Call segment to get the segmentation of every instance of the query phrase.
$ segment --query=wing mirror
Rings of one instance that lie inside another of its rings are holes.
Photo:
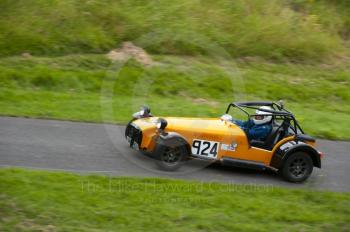
[[[283,100],[279,100],[278,103],[281,109],[284,109],[284,101]]]
[[[132,115],[133,118],[136,119],[150,117],[152,116],[150,112],[151,112],[150,108],[147,106],[145,105],[141,107],[140,111],[137,112]]]
[[[222,115],[220,119],[224,121],[233,121],[233,119],[231,115],[229,114],[226,114]]]

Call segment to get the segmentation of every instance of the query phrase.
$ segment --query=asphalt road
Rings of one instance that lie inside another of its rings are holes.
[[[5,117],[0,117],[0,167],[14,166],[41,169],[48,169],[107,174],[107,175],[165,177],[205,181],[233,183],[256,184],[270,186],[282,186],[296,188],[309,188],[321,190],[344,191],[350,191],[350,142],[343,142],[322,140],[318,140],[318,148],[326,154],[322,169],[315,168],[313,173],[307,182],[300,184],[287,183],[272,172],[248,170],[217,165],[208,165],[202,162],[192,163],[173,173],[161,172],[152,160],[138,152],[130,149],[124,139],[124,127],[113,125],[73,122]]]

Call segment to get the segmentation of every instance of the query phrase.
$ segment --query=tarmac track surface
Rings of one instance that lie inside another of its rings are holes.
[[[322,164],[322,169],[315,168],[311,177],[305,182],[301,184],[296,184],[285,182],[276,173],[265,171],[257,171],[223,166],[215,164],[209,165],[202,162],[192,163],[175,172],[163,172],[158,169],[153,160],[130,148],[124,138],[124,126],[63,121],[32,119],[8,117],[0,117],[0,167],[22,167],[38,169],[49,169],[88,173],[99,173],[116,176],[131,176],[175,178],[208,182],[216,182],[250,184],[255,184],[271,186],[280,186],[296,188],[304,188],[322,190],[343,191],[350,192],[350,142],[318,140],[318,149],[327,154]]]

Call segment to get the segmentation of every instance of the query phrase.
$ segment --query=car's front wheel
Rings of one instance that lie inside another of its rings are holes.
[[[159,145],[156,149],[155,153],[157,161],[158,162],[156,162],[160,169],[161,169],[165,171],[174,171],[180,168],[182,165],[184,161],[187,154],[187,150],[185,146],[172,146]]]
[[[307,153],[301,152],[296,152],[288,157],[280,171],[284,179],[290,182],[301,182],[306,180],[311,174],[313,170],[313,162],[311,158]]]

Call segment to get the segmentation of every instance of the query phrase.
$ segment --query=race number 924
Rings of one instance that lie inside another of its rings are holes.
[[[197,155],[204,156],[210,158],[216,158],[218,152],[219,142],[202,140],[193,140],[191,151],[193,155]]]

